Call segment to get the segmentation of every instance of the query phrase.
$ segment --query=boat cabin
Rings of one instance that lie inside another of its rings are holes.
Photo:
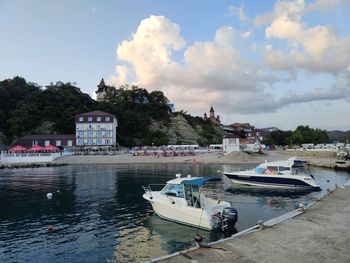
[[[200,191],[203,184],[208,181],[216,181],[221,179],[216,177],[209,178],[189,177],[183,178],[179,177],[182,175],[177,175],[177,178],[172,180],[168,181],[166,186],[161,190],[161,194],[173,197],[180,198],[185,198],[187,205],[193,207],[197,208],[201,208]]]

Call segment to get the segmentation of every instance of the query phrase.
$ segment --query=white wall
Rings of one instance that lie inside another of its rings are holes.
[[[240,150],[239,145],[239,138],[224,138],[223,141],[223,149],[225,153],[230,153],[234,151],[238,151]]]
[[[15,154],[7,153],[2,152],[0,155],[0,163],[6,164],[9,163],[43,163],[50,162],[56,159],[61,156],[61,153],[19,153]]]

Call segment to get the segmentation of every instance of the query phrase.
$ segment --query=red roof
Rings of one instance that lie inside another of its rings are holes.
[[[85,113],[78,114],[75,116],[113,116],[112,114],[101,111],[96,110],[96,111],[87,112]]]

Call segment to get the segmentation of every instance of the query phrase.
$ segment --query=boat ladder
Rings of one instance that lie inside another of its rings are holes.
[[[227,218],[223,217],[221,217],[221,230],[224,231],[228,228],[228,222]]]

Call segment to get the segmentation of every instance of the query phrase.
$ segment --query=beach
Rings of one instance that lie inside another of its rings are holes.
[[[179,163],[188,163],[199,164],[203,163],[214,164],[258,164],[264,162],[265,160],[269,161],[284,160],[294,156],[299,157],[310,162],[312,164],[320,166],[316,164],[324,164],[333,163],[337,160],[333,154],[321,152],[317,153],[313,152],[307,153],[300,151],[269,151],[263,154],[255,153],[233,152],[225,156],[222,152],[199,153],[192,156],[177,156],[173,157],[169,156],[168,157],[160,156],[135,156],[131,154],[101,155],[78,155],[64,156],[54,161],[54,163],[63,164],[143,164],[150,164]]]

